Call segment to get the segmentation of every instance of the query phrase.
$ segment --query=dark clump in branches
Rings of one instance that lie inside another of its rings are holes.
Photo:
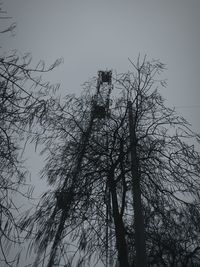
[[[157,89],[159,85],[163,86],[166,82],[158,80],[158,76],[164,69],[164,65],[157,61],[148,61],[144,59],[135,63],[131,61],[133,71],[113,77],[113,87],[118,89],[119,93],[112,97],[109,109],[109,116],[104,119],[95,118],[91,125],[92,117],[91,111],[95,89],[95,81],[86,83],[84,92],[80,97],[68,96],[62,101],[52,100],[50,107],[41,123],[43,135],[38,134],[37,142],[43,144],[44,148],[43,153],[47,155],[47,162],[42,173],[47,180],[52,189],[44,194],[34,213],[24,218],[21,222],[21,226],[27,228],[29,238],[34,231],[34,236],[31,242],[38,248],[38,256],[35,262],[35,266],[46,264],[50,266],[95,266],[96,262],[100,261],[106,266],[136,266],[136,233],[135,229],[134,189],[135,183],[139,183],[141,192],[141,210],[144,217],[144,234],[146,246],[147,261],[149,266],[197,266],[200,261],[199,225],[198,221],[200,217],[199,202],[200,171],[199,167],[200,157],[199,152],[195,148],[199,143],[199,136],[192,131],[189,124],[173,110],[164,105],[164,100]],[[70,192],[71,196],[67,206],[60,204],[59,198],[67,199],[64,192]],[[131,103],[132,129],[132,142],[130,136],[130,109],[128,103]],[[81,164],[77,164],[81,157]]]

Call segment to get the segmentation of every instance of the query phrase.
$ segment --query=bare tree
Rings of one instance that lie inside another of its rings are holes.
[[[25,144],[29,134],[33,133],[33,125],[40,122],[45,114],[48,104],[47,95],[52,93],[59,86],[50,86],[50,84],[42,81],[41,75],[51,70],[59,64],[61,60],[57,60],[51,67],[46,67],[42,61],[35,67],[31,67],[31,55],[27,54],[21,57],[15,52],[11,52],[0,56],[0,215],[1,219],[0,228],[0,259],[10,266],[14,266],[14,261],[19,261],[19,255],[10,260],[7,256],[11,245],[16,243],[20,244],[22,240],[19,234],[19,227],[16,219],[19,215],[19,211],[14,201],[14,196],[19,195],[28,199],[31,194],[31,189],[26,184],[27,171],[23,166],[22,156],[24,147],[22,146]],[[13,24],[1,32],[1,34],[13,30],[14,24]],[[9,17],[5,16],[4,11],[0,8],[0,13],[4,15],[0,19]]]
[[[113,83],[120,93],[114,97],[111,102],[109,116],[105,118],[93,117],[94,121],[90,124],[92,116],[95,85],[93,81],[86,84],[87,89],[81,97],[68,96],[62,101],[52,100],[51,106],[42,124],[45,130],[41,139],[39,135],[37,141],[45,146],[43,153],[47,152],[47,163],[42,174],[47,178],[53,189],[44,194],[35,212],[22,220],[21,224],[28,229],[28,237],[35,233],[32,243],[38,248],[38,256],[35,263],[37,267],[50,261],[49,266],[57,264],[68,266],[89,266],[95,257],[107,266],[119,263],[120,266],[139,266],[138,255],[146,246],[147,261],[150,266],[195,266],[199,256],[198,229],[197,224],[192,224],[196,232],[188,231],[189,237],[183,240],[179,247],[176,243],[187,230],[187,226],[179,227],[179,220],[182,215],[183,221],[199,219],[199,153],[191,142],[198,146],[199,136],[190,130],[190,125],[172,109],[165,107],[163,99],[157,89],[158,85],[164,86],[166,81],[159,81],[158,76],[164,69],[164,65],[157,61],[148,61],[144,58],[135,63],[131,62],[134,71],[113,77]],[[140,186],[141,197],[140,212],[144,218],[144,241],[138,250],[136,242],[138,231],[135,221],[138,206],[135,202],[135,188],[136,179]],[[132,116],[132,129],[134,137],[131,142],[130,130],[130,111]],[[188,245],[184,250],[185,256],[181,257],[181,246]],[[79,158],[82,157],[81,165],[76,165]],[[173,238],[171,233],[177,233],[177,239]],[[174,245],[177,255],[171,250]],[[90,135],[87,134],[90,127],[92,128]],[[171,243],[166,250],[167,242]],[[77,254],[80,259],[77,263]],[[127,103],[131,103],[131,109]]]

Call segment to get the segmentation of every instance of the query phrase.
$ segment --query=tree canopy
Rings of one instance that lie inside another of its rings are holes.
[[[199,214],[199,161],[200,157],[198,148],[199,142],[199,136],[190,129],[189,123],[172,109],[165,106],[164,100],[158,90],[160,86],[165,86],[165,81],[159,80],[159,75],[164,69],[164,65],[156,60],[148,61],[145,57],[142,61],[139,57],[135,63],[131,61],[132,68],[130,72],[112,76],[113,88],[110,98],[109,112],[105,118],[94,116],[94,99],[97,93],[96,86],[98,82],[95,78],[84,85],[84,90],[81,96],[68,95],[63,99],[51,99],[51,104],[40,123],[40,131],[36,137],[37,144],[42,144],[44,148],[43,153],[48,157],[42,174],[47,180],[52,189],[44,193],[34,213],[25,216],[21,221],[21,227],[27,229],[27,239],[33,234],[31,246],[37,248],[37,257],[35,261],[35,267],[43,264],[65,266],[94,266],[96,262],[101,261],[104,266],[113,266],[118,263],[122,266],[136,266],[135,226],[134,191],[135,182],[139,181],[141,192],[142,205],[141,207],[144,218],[145,237],[147,258],[149,266],[198,266],[200,259],[199,228],[198,224]],[[130,102],[133,121],[133,139],[131,143],[129,126]]]

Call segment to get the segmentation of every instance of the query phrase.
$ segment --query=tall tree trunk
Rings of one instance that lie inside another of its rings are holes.
[[[132,102],[130,101],[128,102],[129,118],[129,125],[130,137],[131,159],[131,163],[132,185],[133,198],[134,216],[135,235],[136,253],[136,266],[139,267],[148,267],[147,263],[146,248],[145,244],[144,225],[144,220],[142,210],[141,192],[140,187],[140,175],[138,169],[138,161],[136,147],[136,137],[134,123],[133,119]]]
[[[114,171],[112,171],[109,176],[108,179],[109,179],[109,183],[112,200],[112,204],[114,223],[115,227],[116,243],[117,248],[118,252],[118,258],[120,266],[121,267],[130,267],[128,260],[127,246],[125,236],[125,232],[124,225],[122,217],[119,212],[119,208],[118,203],[116,189],[114,178]]]

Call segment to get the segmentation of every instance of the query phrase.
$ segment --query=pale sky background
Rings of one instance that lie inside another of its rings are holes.
[[[178,109],[192,124],[195,131],[200,131],[200,124],[198,118],[200,107],[184,107],[189,106],[200,105],[200,71],[199,67],[200,57],[200,0],[194,0],[89,0],[6,0],[4,5],[8,12],[17,23],[16,37],[10,37],[5,44],[6,49],[18,49],[21,53],[31,52],[35,63],[43,58],[48,64],[60,57],[64,57],[64,62],[51,76],[52,81],[60,82],[62,90],[68,92],[80,92],[81,84],[96,74],[99,69],[109,68],[122,72],[132,69],[127,57],[133,60],[137,58],[138,54],[147,55],[149,59],[159,59],[168,66],[163,76],[168,79],[168,85],[163,94],[170,106],[185,106]]]
[[[81,91],[81,85],[101,69],[112,69],[118,72],[124,72],[132,69],[127,57],[135,60],[140,52],[143,57],[146,53],[148,59],[159,59],[166,64],[167,69],[162,76],[168,80],[167,88],[163,89],[163,95],[167,100],[169,107],[178,106],[178,111],[191,123],[194,130],[200,132],[200,124],[199,120],[200,110],[200,69],[199,65],[200,59],[200,0],[72,0],[4,0],[4,8],[17,24],[16,35],[2,38],[1,44],[4,51],[18,49],[22,54],[30,51],[36,64],[39,59],[45,60],[49,64],[58,58],[63,57],[65,62],[49,75],[48,79],[53,82],[60,82],[62,91],[68,93]],[[31,167],[35,175],[40,163],[35,155]]]

